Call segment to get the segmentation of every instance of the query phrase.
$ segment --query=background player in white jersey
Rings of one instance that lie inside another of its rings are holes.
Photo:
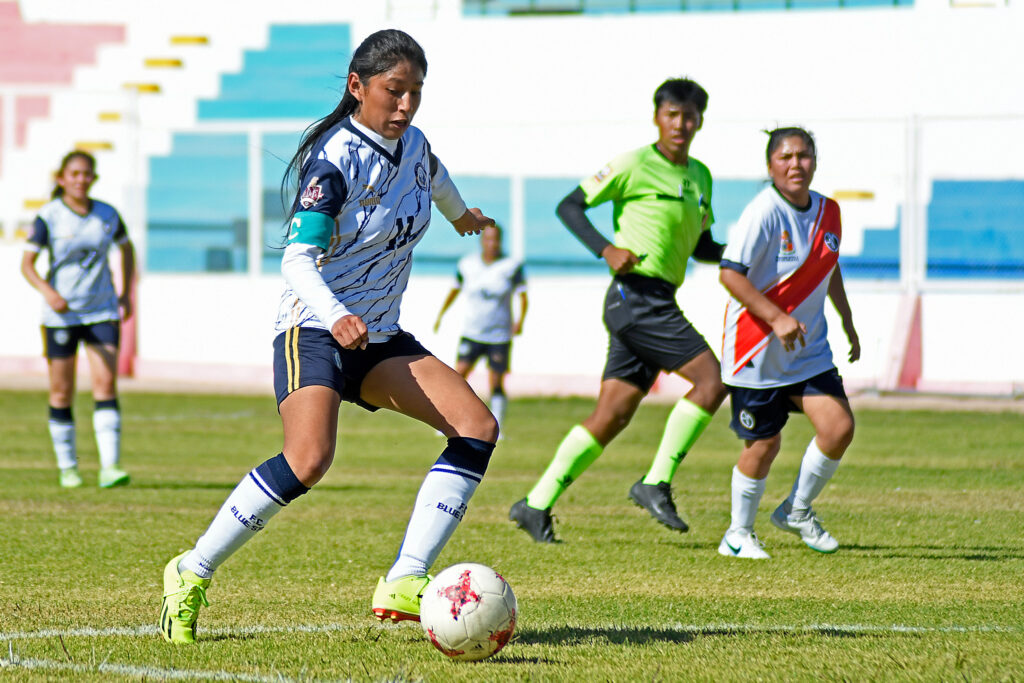
[[[119,213],[110,205],[91,198],[88,192],[97,178],[95,158],[83,151],[73,151],[64,157],[56,174],[52,200],[41,208],[23,254],[20,272],[44,297],[42,321],[49,376],[49,428],[60,473],[60,485],[66,488],[81,487],[82,479],[78,471],[72,405],[75,392],[77,349],[80,342],[85,342],[90,367],[95,405],[93,423],[100,458],[99,487],[107,488],[129,483],[129,475],[119,467],[121,419],[116,389],[120,307],[125,319],[131,315],[130,286],[134,272],[134,251]],[[108,262],[108,252],[114,244],[120,249],[123,292],[117,295]],[[36,269],[36,260],[43,249],[49,254],[49,270],[44,278]]]
[[[721,260],[720,280],[732,296],[727,306],[721,376],[731,392],[733,418],[730,425],[745,444],[733,473],[731,523],[718,548],[724,556],[761,559],[769,557],[752,529],[769,470],[781,446],[781,432],[790,412],[805,412],[817,432],[807,447],[790,494],[769,518],[776,527],[798,535],[810,548],[823,553],[836,552],[839,543],[824,529],[810,505],[832,476],[854,435],[854,419],[828,343],[824,307],[826,296],[833,301],[851,346],[849,361],[859,359],[860,347],[838,262],[841,228],[838,204],[809,189],[817,165],[814,138],[800,127],[771,130],[766,154],[772,185],[757,195],[746,208]]]
[[[528,299],[523,264],[518,260],[504,255],[502,251],[502,229],[496,225],[485,228],[480,237],[481,251],[464,256],[457,265],[456,282],[444,300],[434,325],[435,334],[439,329],[442,318],[461,292],[465,292],[465,313],[462,332],[458,346],[455,370],[467,378],[473,367],[482,356],[486,356],[489,370],[490,407],[501,428],[503,423],[507,404],[504,388],[504,378],[508,372],[512,337],[521,333],[528,305]],[[519,319],[513,319],[512,300],[517,292],[519,296]]]
[[[172,559],[165,567],[161,630],[167,641],[194,643],[196,619],[215,568],[267,524],[272,516],[319,481],[333,462],[340,401],[347,400],[370,410],[388,408],[424,422],[448,436],[447,446],[425,477],[394,565],[379,581],[372,600],[372,612],[380,619],[419,621],[419,598],[429,579],[427,571],[455,529],[485,471],[499,431],[492,415],[460,375],[436,358],[398,326],[399,304],[408,280],[413,248],[429,227],[432,200],[460,234],[476,234],[494,221],[467,207],[421,132],[410,125],[420,103],[427,63],[420,45],[401,30],[383,30],[368,36],[354,52],[349,68],[344,96],[334,112],[309,127],[285,177],[298,170],[299,184],[281,269],[287,282],[278,317],[274,364],[275,385],[284,433],[283,451],[250,471],[232,492],[195,548]]]

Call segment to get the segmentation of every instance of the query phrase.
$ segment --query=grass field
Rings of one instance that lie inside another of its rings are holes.
[[[1024,680],[1024,433],[1021,414],[859,411],[855,445],[816,507],[843,547],[833,556],[818,555],[768,524],[768,514],[788,491],[810,431],[804,419],[793,420],[769,481],[757,528],[773,559],[759,562],[721,558],[715,550],[728,523],[730,471],[740,446],[720,412],[675,479],[677,503],[692,532],[674,535],[629,503],[625,492],[647,467],[669,407],[645,404],[628,430],[555,506],[561,545],[537,545],[507,521],[508,506],[527,492],[566,429],[587,414],[592,403],[582,400],[522,400],[511,402],[507,430],[466,518],[434,569],[460,561],[477,561],[500,569],[515,589],[521,606],[517,637],[493,659],[478,664],[450,663],[428,644],[417,625],[379,625],[369,614],[371,590],[397,549],[417,487],[443,443],[431,430],[401,416],[343,407],[338,457],[324,481],[278,517],[219,570],[200,620],[200,644],[173,648],[156,633],[163,564],[194,541],[242,474],[280,449],[280,425],[272,398],[131,394],[123,396],[125,465],[134,478],[128,488],[100,491],[95,486],[96,458],[91,429],[91,400],[82,395],[75,407],[86,488],[59,491],[45,421],[45,396],[40,392],[0,391],[0,680],[488,681],[525,680],[635,681],[724,680],[977,681]]]

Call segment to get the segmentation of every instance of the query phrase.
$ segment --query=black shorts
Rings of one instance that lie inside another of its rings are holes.
[[[66,327],[43,327],[44,351],[44,357],[51,359],[70,358],[76,356],[78,344],[82,342],[89,345],[112,346],[116,348],[119,346],[120,330],[119,321],[114,320],[91,324]]]
[[[615,276],[606,294],[603,319],[610,336],[608,353],[602,379],[619,379],[627,381],[648,392],[661,370],[674,371],[710,348],[702,336],[683,315],[675,299],[676,288],[664,280],[633,274]]]
[[[511,342],[497,343],[487,343],[475,341],[462,336],[459,342],[457,350],[457,362],[466,362],[471,366],[475,364],[480,357],[486,356],[489,369],[493,372],[503,374],[508,372]]]
[[[421,355],[432,355],[409,333],[401,332],[384,342],[368,344],[366,349],[345,350],[328,331],[322,329],[293,327],[277,336],[274,341],[274,385],[278,406],[291,393],[300,388],[313,385],[325,386],[335,390],[343,400],[359,405],[372,412],[379,408],[360,399],[361,383],[370,370],[382,361],[395,357]]]
[[[802,412],[791,399],[795,396],[828,395],[844,400],[848,400],[841,377],[836,368],[832,369],[795,384],[764,389],[728,386],[731,395],[732,415],[730,427],[741,439],[756,440],[772,437],[781,432],[791,412]]]

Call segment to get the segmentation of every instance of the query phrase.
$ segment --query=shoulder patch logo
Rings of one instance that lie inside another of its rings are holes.
[[[320,177],[314,176],[304,190],[300,198],[300,203],[302,207],[307,209],[318,203],[323,197],[323,191],[318,182]]]
[[[739,421],[742,426],[750,431],[755,425],[755,420],[753,416],[750,412],[744,409],[739,412]]]
[[[595,181],[599,183],[606,179],[612,172],[611,167],[606,165],[601,169],[593,176]]]
[[[839,246],[839,238],[835,233],[827,232],[823,238],[825,244],[828,249],[833,252],[838,252]]]
[[[415,166],[415,172],[416,184],[421,190],[427,192],[430,188],[429,176],[425,168],[421,162],[417,162]]]

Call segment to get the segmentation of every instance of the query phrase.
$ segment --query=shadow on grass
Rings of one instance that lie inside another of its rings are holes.
[[[890,558],[909,558],[930,560],[1000,561],[1018,559],[1024,559],[1024,549],[987,546],[958,548],[946,546],[924,545],[888,546],[880,545],[854,545],[842,545],[841,550],[863,555]]]
[[[788,630],[765,626],[762,632],[758,627],[732,629],[725,627],[692,627],[670,628],[643,627],[599,628],[562,627],[540,630],[523,630],[518,633],[514,642],[525,644],[576,645],[597,640],[613,644],[635,645],[654,642],[689,643],[699,637],[730,637],[741,636],[748,637],[753,633],[798,636],[814,635],[841,638],[857,638],[870,637],[876,634],[822,627],[812,627]]]

